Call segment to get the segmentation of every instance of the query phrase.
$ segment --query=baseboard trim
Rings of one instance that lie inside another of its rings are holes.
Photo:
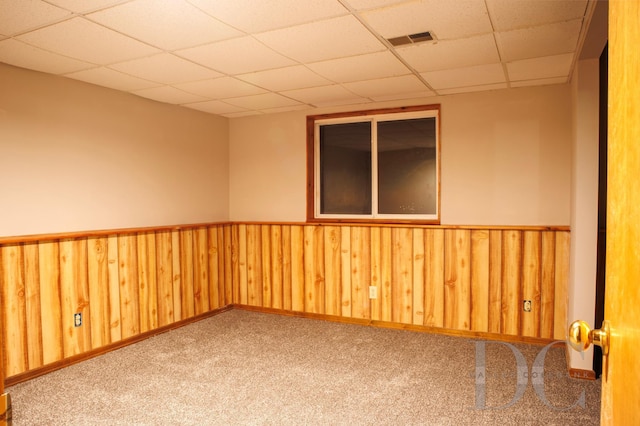
[[[8,425],[12,425],[12,409],[11,398],[9,393],[5,393],[0,396],[0,426]]]
[[[167,332],[204,319],[223,313],[232,309],[232,305],[217,309],[189,318],[139,334],[87,352],[66,358],[26,372],[5,378],[5,386],[10,386],[32,379],[69,366],[104,354]]]
[[[596,380],[596,373],[592,370],[588,370],[572,368],[570,364],[571,357],[570,356],[571,347],[568,345],[566,345],[565,356],[567,364],[567,368],[568,374],[571,378],[585,380]]]

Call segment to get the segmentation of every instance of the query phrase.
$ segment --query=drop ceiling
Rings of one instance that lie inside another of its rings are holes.
[[[233,117],[341,105],[360,104],[525,86],[567,83],[588,29],[595,0],[201,0],[0,0],[0,62],[91,83],[159,101],[229,117]],[[386,40],[428,31],[435,40],[395,46]]]

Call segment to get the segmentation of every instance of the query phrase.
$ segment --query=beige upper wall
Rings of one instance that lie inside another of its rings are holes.
[[[463,94],[399,103],[384,103],[375,107],[440,103],[442,118],[442,223],[450,225],[570,225],[571,173],[571,92],[569,84]],[[306,162],[305,118],[308,113],[303,111],[264,116],[256,116],[234,119],[230,123],[230,219],[236,221],[304,221],[306,217]],[[314,110],[312,114],[372,108],[372,106]]]
[[[220,221],[228,220],[228,120],[188,109],[164,104],[84,83],[0,64],[0,212],[0,236],[9,236]]]

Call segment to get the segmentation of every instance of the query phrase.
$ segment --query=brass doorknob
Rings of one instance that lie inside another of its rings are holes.
[[[584,321],[580,320],[576,320],[569,326],[569,342],[572,348],[578,351],[582,352],[588,349],[591,344],[593,344],[601,347],[603,355],[607,357],[609,350],[609,341],[610,333],[608,321],[604,321],[601,329],[590,329],[589,325]]]

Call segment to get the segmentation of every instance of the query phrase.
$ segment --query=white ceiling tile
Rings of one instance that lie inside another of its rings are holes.
[[[118,4],[126,2],[131,0],[47,0],[48,2],[77,13],[85,13],[94,11]]]
[[[453,88],[440,90],[437,92],[441,95],[448,95],[464,93],[468,93],[484,91],[495,90],[499,90],[508,88],[507,83],[500,83],[496,84],[492,84],[466,87],[462,88]]]
[[[304,63],[375,52],[385,50],[385,46],[354,17],[351,15],[267,32],[255,35],[257,38],[268,46],[288,57]]]
[[[188,0],[194,5],[225,23],[249,33],[256,33],[328,18],[346,14],[347,10],[336,0],[315,0],[311,1],[289,0],[272,0],[266,1],[244,0]]]
[[[165,84],[174,84],[197,80],[201,80],[220,76],[220,74],[214,71],[183,59],[169,53],[163,53],[151,56],[111,65],[110,68],[147,80]]]
[[[104,65],[122,61],[137,57],[157,53],[157,49],[94,23],[80,17],[72,19],[19,36],[18,39],[41,48],[70,57],[100,65]]]
[[[500,62],[498,53],[492,33],[490,34],[462,39],[447,41],[440,41],[436,43],[427,43],[415,44],[404,47],[396,48],[397,52],[406,60],[408,64],[414,68],[419,72],[424,72],[495,63]]]
[[[0,28],[3,34],[10,36],[48,24],[50,24],[71,16],[70,12],[39,0],[0,0]]]
[[[251,116],[259,115],[263,115],[263,111],[244,110],[246,111],[235,113],[230,113],[222,114],[223,117],[230,118],[237,118]]]
[[[222,115],[233,113],[237,113],[241,112],[246,111],[246,109],[220,101],[215,100],[213,101],[209,101],[193,103],[184,104],[183,106],[205,112]]]
[[[587,5],[587,0],[555,0],[551,1],[531,0],[486,0],[488,9],[491,16],[495,31],[503,31],[534,26],[551,23],[567,21],[583,17],[586,11]]]
[[[344,2],[348,4],[355,10],[362,10],[373,9],[391,5],[399,3],[406,1],[407,0],[347,0]]]
[[[277,91],[290,90],[308,87],[322,86],[330,84],[331,82],[315,73],[302,65],[295,66],[246,74],[236,76],[240,79],[272,91]]]
[[[188,92],[205,96],[212,99],[221,99],[265,93],[265,90],[254,85],[244,82],[232,77],[222,77],[218,78],[179,84],[174,86]]]
[[[493,30],[485,4],[483,0],[459,0],[453,1],[431,0],[422,0],[418,1],[406,2],[362,13],[363,18],[380,34],[385,38],[389,38],[429,31],[433,32],[438,39],[453,39],[488,33],[492,33]]]
[[[501,63],[492,64],[461,68],[427,72],[421,74],[426,81],[436,90],[443,89],[475,86],[498,83],[505,83],[506,80],[502,64]]]
[[[0,61],[9,64],[29,69],[45,72],[52,74],[62,74],[89,68],[95,65],[73,59],[31,46],[27,44],[14,39],[7,39],[0,41]]]
[[[503,61],[507,62],[530,58],[555,55],[575,51],[582,22],[580,19],[571,21],[504,32],[496,33],[496,38]]]
[[[254,95],[235,98],[225,100],[227,103],[244,108],[255,110],[259,110],[269,108],[275,108],[289,106],[294,106],[299,104],[298,101],[273,93],[266,93],[264,94]]]
[[[435,92],[428,90],[424,90],[422,91],[416,92],[398,93],[400,94],[382,95],[371,98],[376,102],[394,101],[410,99],[419,99],[437,96]]]
[[[286,96],[296,99],[304,103],[320,106],[350,104],[362,102],[366,102],[367,100],[347,90],[343,87],[339,85],[333,85],[321,87],[301,89],[281,92]]]
[[[335,59],[313,63],[307,65],[310,69],[332,81],[338,83],[342,83],[363,80],[369,80],[384,77],[406,75],[411,71],[389,51],[383,51],[364,55]]]
[[[144,89],[158,86],[158,84],[153,82],[128,75],[105,67],[93,68],[64,75],[71,78],[102,86],[124,91],[130,91]]]
[[[132,91],[133,94],[158,101],[173,104],[183,104],[197,102],[205,100],[206,98],[182,91],[170,86],[161,86],[159,87]]]
[[[517,61],[506,64],[510,81],[533,80],[544,79],[558,77],[565,77],[569,75],[574,55],[571,53],[567,54]]]
[[[544,85],[562,84],[567,83],[568,77],[559,77],[542,79],[534,80],[529,80],[513,82],[511,83],[511,87],[541,86]]]
[[[250,36],[217,42],[184,50],[177,51],[176,54],[193,61],[228,74],[240,74],[269,69],[285,67],[296,64],[292,60],[272,50]]]
[[[267,108],[260,111],[266,114],[277,113],[296,111],[310,110],[311,106],[304,104],[299,104],[299,105],[283,107],[275,108]]]
[[[242,35],[241,32],[216,20],[190,4],[182,0],[137,0],[88,15],[86,16],[90,19],[124,34],[163,49],[171,50],[189,47]],[[176,22],[185,23],[177,26]]]
[[[407,94],[431,92],[415,75],[406,75],[408,76],[394,77],[349,83],[345,83],[344,87],[350,91],[360,96],[367,98],[375,99],[379,97],[397,96]]]

